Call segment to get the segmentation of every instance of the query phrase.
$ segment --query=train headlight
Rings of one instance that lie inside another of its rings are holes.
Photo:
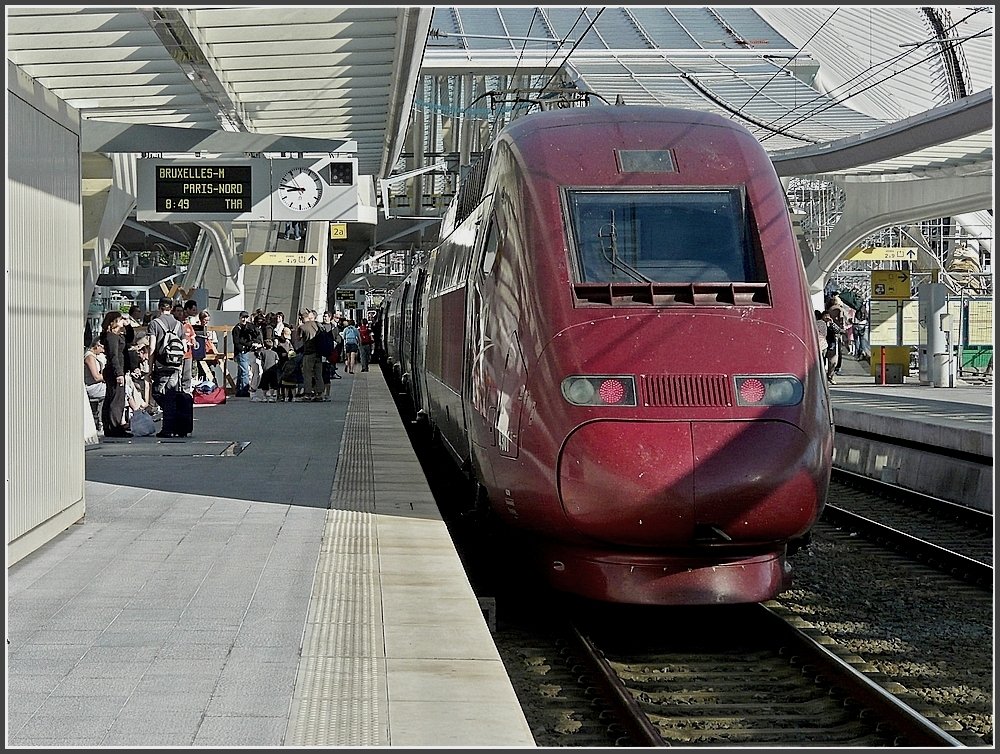
[[[562,380],[561,389],[564,398],[571,404],[581,406],[637,406],[636,390],[634,377],[613,375],[597,376],[572,375]]]
[[[789,375],[780,375],[776,376],[735,376],[737,403],[741,406],[788,406],[795,405],[801,402],[803,395],[803,388],[801,383],[796,377]]]

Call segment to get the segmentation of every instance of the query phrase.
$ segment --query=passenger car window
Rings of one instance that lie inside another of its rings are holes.
[[[566,192],[567,209],[580,282],[685,283],[690,282],[748,282],[754,279],[754,255],[750,244],[743,189],[736,187],[723,189],[615,191],[601,190],[570,190]]]

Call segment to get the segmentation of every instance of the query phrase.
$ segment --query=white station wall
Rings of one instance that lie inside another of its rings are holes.
[[[26,556],[84,517],[85,474],[82,379],[84,309],[83,302],[80,125],[78,112],[53,95],[8,61],[7,98],[7,151],[5,281],[5,488],[8,566]]]

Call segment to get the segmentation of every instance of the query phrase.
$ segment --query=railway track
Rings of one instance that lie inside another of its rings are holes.
[[[514,647],[509,633],[497,640],[540,746],[796,746],[829,745],[879,747],[906,746],[958,746],[962,744],[867,675],[868,665],[835,646],[806,622],[777,606],[727,606],[716,608],[605,608],[587,605],[575,612],[574,625],[560,629],[564,637],[541,648],[530,632],[519,635],[527,644]],[[532,667],[546,680],[534,687],[520,682]]]
[[[884,543],[870,541],[850,527],[838,526],[824,519],[814,527],[811,546],[791,557],[793,584],[773,601],[812,624],[831,641],[866,660],[883,679],[884,685],[970,747],[992,744],[994,729],[993,702],[993,593],[985,589]]]
[[[935,568],[983,588],[993,589],[993,515],[837,469],[833,475],[828,501],[823,518],[833,524],[859,533],[875,542],[891,547],[900,553],[907,554]]]

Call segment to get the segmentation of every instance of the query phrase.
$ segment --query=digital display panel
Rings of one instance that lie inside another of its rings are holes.
[[[177,164],[157,164],[155,175],[155,211],[162,213],[238,213],[249,211],[253,204],[252,191],[252,168],[248,165],[207,165],[203,163],[188,165]]]

